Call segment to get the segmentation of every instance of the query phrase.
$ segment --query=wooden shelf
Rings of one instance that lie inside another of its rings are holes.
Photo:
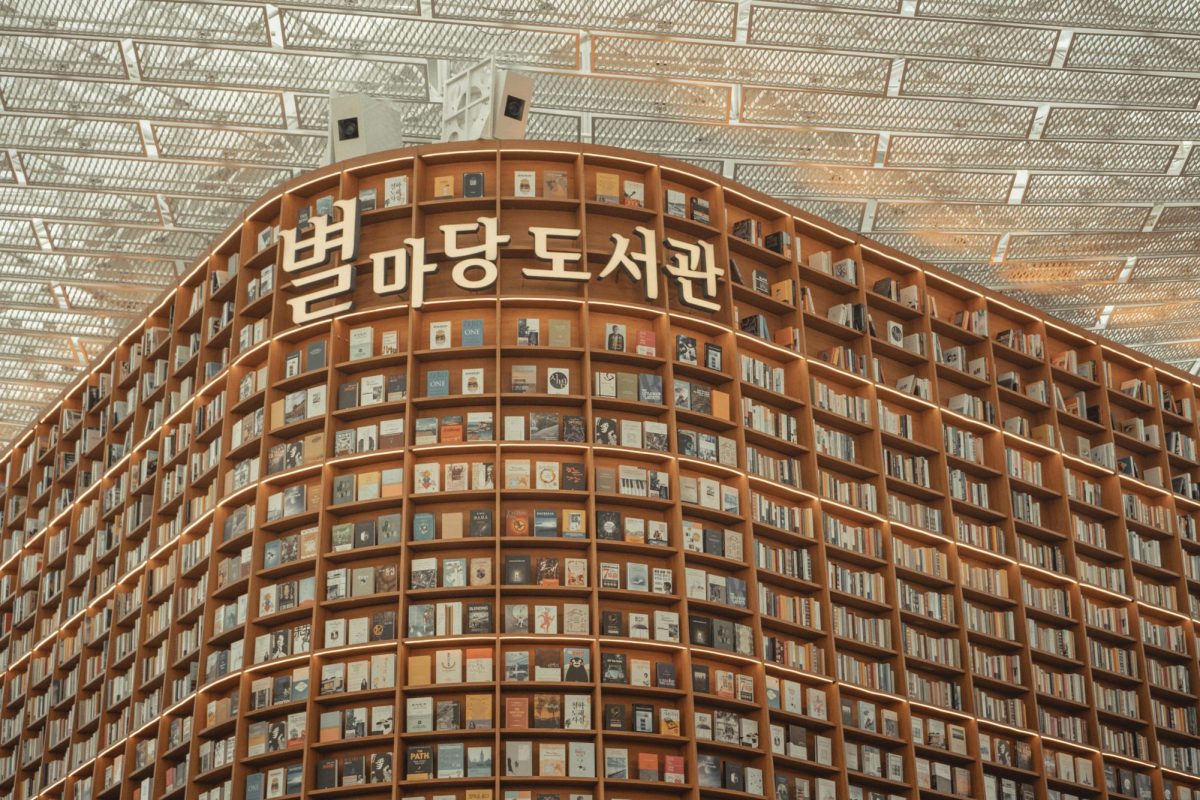
[[[844,796],[852,786],[913,799],[985,796],[984,781],[997,776],[1037,798],[1057,789],[1090,797],[1119,797],[1033,768],[1059,749],[1092,760],[1098,784],[1109,761],[1148,776],[1155,792],[1180,772],[1105,756],[1099,726],[1143,734],[1148,748],[1198,745],[1200,737],[1157,725],[1153,703],[1193,707],[1200,682],[1200,579],[1190,577],[1200,546],[1179,531],[1200,524],[1200,503],[1117,473],[1103,451],[1133,455],[1143,473],[1200,480],[1200,462],[1167,450],[1165,433],[1197,440],[1197,380],[931,268],[685,164],[598,146],[459,141],[322,169],[264,204],[204,264],[0,460],[1,562],[5,696],[1,788],[29,783],[97,735],[98,751],[42,791],[56,800],[80,796],[196,800],[213,788],[240,797],[250,776],[300,769],[297,797],[412,797],[436,790],[459,800],[501,800],[510,788],[630,799],[770,796],[778,780],[809,780],[811,796]],[[258,252],[256,235],[325,197],[352,197],[402,175],[408,201],[360,215],[374,251],[423,235],[439,271],[426,275],[424,306],[408,292],[378,298],[362,273],[347,313],[295,326],[278,244]],[[499,250],[504,263],[536,259],[528,224],[584,229],[574,249],[591,281],[547,282],[508,264],[477,294],[455,287],[438,228],[497,214],[513,241]],[[637,246],[635,227],[709,245],[723,270],[708,312],[687,304],[676,274],[661,270],[654,299],[626,269],[599,279],[617,233]],[[490,747],[491,776],[407,780],[412,748]],[[1051,427],[1053,446],[1036,444],[947,410],[956,394]],[[317,789],[321,762],[387,752],[392,780]],[[981,360],[983,379],[888,343],[886,321]],[[1009,370],[1099,408],[1098,424],[997,385],[995,376]],[[391,722],[359,737],[318,742],[323,714],[389,708]],[[541,774],[542,747],[594,746],[593,778]],[[340,384],[370,385],[379,376],[405,380],[393,400],[336,410]],[[967,770],[971,789],[954,794],[917,785],[916,758]],[[963,726],[960,753],[909,740],[915,717]],[[901,781],[846,768],[847,745],[899,757]],[[894,736],[843,723],[839,710],[866,702],[895,715]],[[516,366],[534,366],[537,389],[547,389],[549,368],[566,369],[571,394],[509,392]],[[1030,769],[981,760],[980,734],[1028,746]],[[1088,703],[1040,692],[1033,668],[1083,677]],[[432,199],[436,180],[481,172],[486,196]],[[569,438],[519,440],[505,417],[553,428],[529,415],[557,415]],[[629,776],[650,756],[661,779],[669,757],[682,782],[604,777],[620,750]],[[1038,732],[1039,709],[1083,723],[1080,746]],[[644,207],[596,200],[599,174],[642,189]],[[428,698],[431,715],[459,703],[452,727],[408,730],[408,714]],[[877,336],[827,320],[823,310],[847,302],[871,315]],[[268,451],[279,443],[311,448],[302,465],[266,475]],[[730,235],[744,219],[788,240],[784,253]],[[1008,446],[1041,464],[1041,485],[1002,471]],[[928,469],[921,484],[886,474],[883,449]],[[720,353],[720,363],[676,361],[677,334]],[[507,774],[505,746],[530,741],[531,777]],[[1132,416],[1158,429],[1162,448],[1110,429]],[[772,723],[803,739],[806,758],[772,752]],[[858,420],[821,406],[814,382],[863,408]],[[1130,717],[1093,701],[1099,687],[1133,693]],[[848,345],[863,359],[861,374],[831,366],[821,354]],[[971,437],[978,462],[946,453],[947,427]],[[996,341],[1005,329],[1039,339],[1043,359]],[[309,694],[250,709],[255,692],[280,693],[306,679]],[[1014,491],[1040,502],[1041,524],[1013,519]],[[920,311],[875,292],[883,280],[917,293]],[[897,367],[929,382],[919,398],[895,391]],[[315,346],[323,360],[289,377],[286,356]],[[461,714],[474,695],[491,710],[483,727],[467,728]],[[286,399],[307,406],[301,419],[278,426],[271,410]],[[638,379],[600,397],[596,373],[638,374]],[[874,497],[872,513],[824,496],[850,489]],[[986,697],[1020,708],[1024,719],[988,720]],[[233,761],[201,770],[199,757],[229,740]],[[619,444],[594,442],[596,417],[617,420]],[[534,171],[537,197],[514,197],[515,170]],[[960,471],[987,493],[952,497],[951,471]],[[1063,368],[1066,350],[1097,367],[1094,381]],[[248,756],[263,724],[285,747]],[[904,434],[880,429],[880,407],[907,417]],[[841,442],[846,459],[818,450],[817,425]],[[322,693],[342,668],[366,688]],[[1174,690],[1148,681],[1161,666],[1188,679]],[[380,423],[403,421],[403,436],[379,449]],[[562,172],[567,196],[545,196],[545,172]],[[1004,671],[976,661],[1015,658],[1020,677],[1001,681]],[[1089,502],[1069,496],[1066,474],[1091,483]],[[428,372],[446,369],[444,396],[426,396]],[[286,492],[288,515],[267,520],[268,497]],[[216,291],[208,287],[236,251],[242,264]],[[682,192],[688,217],[663,214],[669,192]],[[247,351],[234,337],[257,322],[265,336]],[[510,702],[528,705],[529,727],[507,723]],[[585,658],[581,680],[563,680],[571,652]],[[560,718],[568,704],[591,719],[567,729]],[[958,313],[987,312],[970,331],[951,322]],[[483,383],[483,394],[462,394],[461,369]],[[177,365],[174,353],[196,332],[201,346]],[[119,419],[114,414],[136,386],[143,402]],[[839,263],[850,281],[808,265]],[[435,323],[451,346],[430,349]],[[1139,380],[1146,400],[1119,392]],[[1071,647],[1042,651],[1048,634]],[[1167,610],[1135,597],[1169,597]],[[873,355],[890,382],[874,382]]]

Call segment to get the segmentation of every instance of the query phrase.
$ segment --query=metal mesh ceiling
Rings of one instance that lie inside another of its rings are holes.
[[[810,0],[802,2],[699,0],[279,0],[25,0],[0,5],[0,444],[32,419],[41,405],[105,347],[253,197],[321,159],[330,91],[365,91],[406,103],[406,136],[416,143],[436,137],[442,75],[487,55],[535,75],[537,96],[529,137],[584,140],[669,154],[717,171],[1190,370],[1200,366],[1200,147],[1200,0],[1119,3],[1088,0]]]

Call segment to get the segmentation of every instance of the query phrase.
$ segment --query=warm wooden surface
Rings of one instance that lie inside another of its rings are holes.
[[[983,796],[985,775],[1012,778],[1034,792],[1121,797],[1103,788],[1106,766],[1142,773],[1158,797],[1194,768],[1159,769],[1160,747],[1195,747],[1200,738],[1155,719],[1154,707],[1196,710],[1200,551],[1194,531],[1200,503],[1169,490],[1171,476],[1200,474],[1197,461],[1122,433],[1130,418],[1196,439],[1196,422],[1161,407],[1160,387],[1196,402],[1192,379],[997,296],[682,164],[605,148],[513,143],[474,143],[387,154],[319,171],[251,209],[242,228],[224,238],[144,324],[167,329],[162,342],[145,342],[141,364],[124,369],[143,334],[136,329],[6,457],[3,524],[4,702],[0,732],[0,796],[98,797],[195,797],[227,782],[240,798],[248,774],[298,763],[306,796],[350,795],[364,787],[315,790],[320,759],[389,751],[399,785],[367,786],[372,796],[417,797],[487,788],[616,797],[745,795],[699,786],[698,761],[707,754],[761,770],[768,793],[778,777],[835,780],[839,798],[856,786],[906,797],[947,795],[917,788],[917,758],[967,768],[972,796]],[[300,209],[331,193],[350,198],[396,174],[410,175],[410,205],[364,213],[363,254],[491,213],[512,236],[496,291],[468,297],[449,283],[447,265],[430,282],[425,309],[372,299],[368,272],[360,277],[353,315],[291,330],[284,275],[270,294],[251,301],[246,291],[279,250],[257,251],[258,233],[268,224],[292,225]],[[746,286],[724,277],[719,314],[685,309],[664,276],[660,303],[647,306],[629,279],[596,281],[616,232],[628,235],[637,224],[683,240],[708,239],[722,266],[735,259]],[[497,580],[509,554],[548,555],[589,563],[587,587],[490,586],[409,590],[413,558],[490,557]],[[504,416],[543,411],[582,417],[588,441],[412,445],[417,419],[487,410],[499,438]],[[571,288],[522,278],[531,224],[581,228],[593,281]],[[688,617],[698,615],[750,625],[756,656],[766,635],[805,644],[823,656],[823,669],[801,668],[688,644]],[[595,780],[504,777],[504,743],[523,740],[595,743],[599,761]],[[492,744],[495,777],[423,785],[403,782],[407,747],[436,741]],[[493,730],[410,735],[403,720],[409,697],[459,698],[480,692],[493,698]],[[498,631],[448,643],[407,636],[408,609],[418,602],[490,603]],[[540,693],[587,694],[594,704],[590,731],[505,729],[505,699]],[[505,682],[503,652],[548,645],[588,650],[593,680],[578,685]],[[462,686],[407,687],[406,657],[462,647],[493,648],[494,681]],[[589,634],[555,637],[503,634],[505,604],[587,605]],[[396,687],[354,695],[318,696],[322,665],[396,653]],[[668,755],[685,757],[685,784],[604,779],[603,752],[612,747]],[[418,464],[494,461],[498,489],[424,495],[412,492]],[[414,514],[490,508],[497,537],[411,544]],[[394,733],[363,739],[317,743],[321,711],[394,703]],[[505,514],[512,509],[581,510],[588,537],[537,541],[504,535]],[[504,463],[513,458],[584,465],[585,491],[503,489]],[[333,525],[388,513],[404,515],[404,544],[333,553]],[[598,680],[605,652],[673,664],[679,689],[620,686]],[[331,569],[395,564],[400,590],[345,600],[323,600]],[[602,611],[677,612],[679,643],[601,635]],[[403,466],[403,495],[349,506],[330,505],[336,477]],[[604,730],[606,703],[679,709],[683,737]],[[324,648],[327,621],[394,610],[398,639],[347,648]],[[664,423],[670,452],[596,445],[591,434],[596,417]],[[596,470],[625,464],[666,472],[671,500],[597,493]],[[596,512],[615,511],[667,523],[669,547],[596,539]],[[406,447],[334,457],[337,431],[402,417]],[[758,724],[757,748],[695,739],[693,713],[730,709]],[[665,386],[663,404],[595,396],[593,375],[605,371],[656,374]],[[670,568],[673,595],[599,588],[599,564]],[[338,385],[378,374],[406,377],[405,400],[337,410]],[[304,714],[308,745],[248,757],[250,725]],[[829,722],[768,707],[768,676],[826,692]],[[249,710],[252,682],[309,666],[310,699]],[[770,725],[791,725],[830,740],[833,766],[771,753]],[[753,677],[752,702],[689,691],[693,663]],[[745,581],[747,609],[686,596],[688,568]],[[313,652],[253,665],[255,637],[310,623]],[[908,734],[912,716],[964,726],[968,757],[915,744]],[[271,427],[271,408],[292,391],[326,385],[328,414]],[[898,714],[898,739],[839,724],[841,702],[866,700]],[[737,492],[739,514],[681,503],[681,478],[710,477]],[[310,607],[259,614],[262,588],[312,576],[317,597]],[[512,198],[514,170],[567,171],[569,198]],[[848,748],[857,743],[902,756],[902,784],[847,769]],[[570,320],[570,348],[517,347],[516,319]],[[1077,435],[1165,476],[1167,490],[1078,456]],[[741,536],[743,560],[684,550],[687,522]],[[614,206],[593,200],[598,171],[643,182],[648,209]],[[728,395],[728,419],[674,406],[671,389],[680,378]],[[323,433],[326,458],[267,475],[271,447]],[[819,601],[821,622],[807,627],[762,613],[760,591]],[[795,239],[787,256],[726,236],[734,221],[751,216]],[[732,439],[736,464],[713,463],[676,451],[679,430]],[[448,351],[430,350],[430,323],[449,321],[456,340],[463,319],[484,321],[484,346]],[[977,759],[981,735],[1021,741],[1031,750],[1032,771]],[[316,528],[316,557],[264,568],[267,543]],[[757,544],[808,553],[812,579],[781,575],[754,562]],[[350,329],[368,326],[398,335],[397,354],[350,361]],[[796,417],[795,443],[741,424],[746,401]],[[788,532],[754,518],[756,498],[809,510],[812,530]],[[1098,786],[1078,787],[1042,768],[1042,757],[1058,751],[1090,761]],[[826,518],[881,531],[879,553],[857,551],[824,535]],[[752,271],[811,290],[811,312],[753,291]],[[870,486],[879,499],[873,511],[825,498],[822,475]],[[882,382],[829,366],[820,354],[839,345],[880,361]],[[667,187],[709,200],[711,225],[661,213]],[[955,613],[941,621],[899,606],[901,586],[945,595]],[[795,461],[801,479],[789,486],[748,469],[750,450]],[[819,406],[814,385],[868,401],[869,418],[855,422]],[[268,522],[269,496],[299,484],[312,488],[305,512]],[[1068,350],[1110,368],[1112,382],[1088,380],[1051,365],[1051,357]],[[772,332],[794,327],[797,347],[789,350],[738,330],[737,319],[762,313]],[[932,336],[987,365],[985,381],[935,361]],[[811,256],[824,250],[857,261],[858,281],[851,285],[809,267]],[[740,379],[742,354],[783,370],[782,393]],[[877,337],[827,319],[828,308],[842,302],[869,308]],[[874,578],[881,592],[870,597],[830,588],[835,567]],[[325,340],[326,366],[286,377],[287,356]],[[946,454],[946,426],[973,433],[983,454],[978,462]],[[957,664],[905,647],[905,633],[939,638],[961,655]],[[884,455],[927,458],[928,481],[911,481],[888,472]],[[245,642],[245,668],[215,677],[205,664],[236,641]],[[894,690],[863,690],[842,668],[890,668]],[[1046,357],[1031,357],[995,340],[1009,328],[1042,337]],[[918,312],[871,291],[885,277],[919,290]],[[938,511],[942,524],[924,526],[891,518],[889,500]],[[1077,703],[1038,679],[1039,670],[1083,677],[1084,694]],[[845,611],[874,622],[889,639],[874,644],[834,623]],[[1011,638],[967,624],[971,609],[1011,614]],[[927,339],[926,357],[886,342],[888,319]],[[232,763],[200,771],[199,747],[234,737]],[[1099,423],[1073,417],[1053,402],[1053,386],[1097,408]],[[1104,631],[1084,611],[1090,605],[1126,613],[1130,635]],[[996,417],[988,423],[948,409],[960,393],[990,402]],[[950,491],[957,470],[987,488],[987,502],[969,502]],[[1045,442],[1002,429],[1016,415],[1061,434]],[[217,632],[213,612],[245,596],[245,622]],[[1066,614],[1035,604],[1022,593],[1024,585],[1061,591]],[[1020,679],[992,678],[979,658],[1014,655]],[[537,393],[511,393],[512,367],[537,365]],[[207,707],[236,694],[243,708],[235,720],[207,722]],[[853,459],[816,446],[822,429],[853,439]],[[1013,728],[985,718],[988,697],[1022,711]],[[235,425],[261,408],[266,432],[233,444]],[[1041,480],[1026,480],[1005,467],[1008,450],[1041,467]],[[959,311],[987,310],[987,336],[953,325]],[[227,519],[252,504],[258,525],[224,539]],[[450,397],[425,397],[426,373],[449,369]],[[911,417],[911,432],[895,433],[880,426],[879,406]],[[461,199],[461,174],[485,172],[485,197]],[[1163,525],[1128,518],[1129,497],[1161,510]],[[700,364],[678,363],[674,347],[678,335],[697,339]],[[1084,732],[1039,736],[1039,720],[1049,713]],[[901,558],[912,547],[944,557],[943,573]],[[1030,646],[1031,625],[1071,646],[1056,653]],[[1117,714],[1104,698],[1113,689],[1132,691],[1137,711]],[[569,394],[545,394],[549,367],[570,371]],[[1123,650],[1136,669],[1132,677],[1107,668],[1104,649]],[[607,351],[604,325],[625,324],[627,353]],[[483,393],[459,395],[462,369],[483,369]],[[249,553],[249,572],[221,583],[222,561]],[[256,457],[261,479],[234,488],[235,465]],[[435,177],[455,176],[457,200],[431,200]],[[1068,487],[1080,476],[1099,486],[1098,502],[1073,497]],[[925,399],[895,389],[908,374],[930,380]],[[206,291],[236,249],[241,266],[232,280]],[[1040,521],[1013,518],[1024,494],[1040,503]],[[195,416],[223,396],[227,412],[207,428]],[[133,387],[143,387],[131,414],[118,421],[111,414]],[[1104,544],[1081,540],[1073,525],[1092,522],[1105,531]],[[83,392],[111,375],[113,390],[85,408]],[[1136,377],[1147,384],[1146,403],[1122,394],[1120,384]],[[655,332],[656,354],[634,354],[637,330]],[[1163,648],[1148,625],[1178,631],[1179,649]],[[192,424],[189,446],[168,456],[166,440]],[[241,331],[261,320],[264,341],[240,347]],[[722,349],[722,369],[704,367],[704,342]],[[1139,540],[1158,542],[1162,558],[1131,556]],[[962,698],[951,704],[917,692],[924,683]],[[1124,751],[1115,736],[1144,736],[1145,752]],[[963,525],[993,526],[992,543],[960,532]],[[1158,674],[1158,664],[1186,674],[1186,689]],[[265,384],[241,395],[243,381],[265,367]],[[196,354],[175,359],[193,332],[201,336]],[[104,425],[101,440],[76,447],[86,429]],[[1045,404],[1025,393],[1040,380],[1051,392]],[[1020,373],[1019,392],[997,385],[1006,372]],[[172,741],[170,727],[189,719],[191,731]],[[144,385],[164,359],[165,382]],[[230,302],[231,322],[209,330]],[[158,469],[141,474],[151,452],[158,453]],[[180,650],[194,630],[197,649]]]

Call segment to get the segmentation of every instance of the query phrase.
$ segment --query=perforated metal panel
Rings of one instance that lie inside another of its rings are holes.
[[[485,56],[532,74],[537,88],[528,137],[598,142],[654,151],[721,173],[1087,326],[1104,326],[1148,353],[1188,366],[1200,363],[1200,328],[1162,323],[1154,306],[1200,319],[1200,181],[1200,16],[1195,0],[1128,2],[1001,0],[564,0],[553,2],[442,0],[103,0],[25,0],[0,7],[0,447],[85,357],[97,355],[106,342],[260,193],[324,158],[330,91],[363,91],[399,102],[405,142],[433,141],[439,134],[441,77]]]

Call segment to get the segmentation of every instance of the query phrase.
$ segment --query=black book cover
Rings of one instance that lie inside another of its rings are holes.
[[[463,195],[468,198],[475,197],[483,197],[485,188],[484,173],[480,172],[466,172],[463,176]]]
[[[469,603],[466,608],[467,634],[479,634],[492,633],[494,629],[491,603]]]
[[[323,789],[336,788],[338,785],[338,762],[336,758],[325,758],[318,763],[317,778],[317,784],[316,788]]]
[[[602,612],[601,630],[603,635],[612,636],[624,636],[623,612],[619,611],[610,611],[606,610]]]
[[[623,537],[620,512],[612,511],[596,511],[596,539],[620,541]]]
[[[744,786],[743,765],[737,762],[731,761],[723,761],[724,781],[724,788],[736,791],[744,791]]]
[[[372,622],[370,634],[370,641],[387,641],[396,638],[396,611],[384,611],[382,612],[375,612],[372,616]]]
[[[562,465],[562,489],[570,491],[582,491],[586,490],[586,484],[585,469],[583,463],[571,462],[569,463],[565,462]]]
[[[605,729],[614,730],[626,730],[626,710],[623,704],[610,703],[605,705],[604,710],[604,725]]]
[[[532,568],[531,557],[527,555],[509,555],[505,557],[503,583],[509,585],[523,585],[531,583],[532,577]]]
[[[712,647],[712,633],[713,620],[707,617],[689,615],[689,640],[692,645]]]
[[[358,406],[358,398],[359,384],[356,380],[355,382],[344,383],[339,385],[337,398],[337,409],[340,410],[352,408]]]
[[[469,537],[489,537],[493,535],[493,522],[492,511],[488,509],[474,509],[470,511]]]
[[[674,666],[671,662],[656,662],[655,666],[656,676],[656,685],[661,688],[676,688],[676,678]]]
[[[702,665],[692,664],[692,687],[694,692],[710,693],[710,674],[708,665]]]
[[[602,653],[602,683],[624,684],[628,682],[627,675],[627,660],[625,654],[619,653]]]
[[[562,419],[563,429],[563,441],[567,442],[582,443],[586,441],[586,428],[583,416],[573,415],[564,415]]]
[[[431,745],[413,745],[408,747],[407,754],[407,764],[406,779],[430,779],[433,775],[433,751]]]

